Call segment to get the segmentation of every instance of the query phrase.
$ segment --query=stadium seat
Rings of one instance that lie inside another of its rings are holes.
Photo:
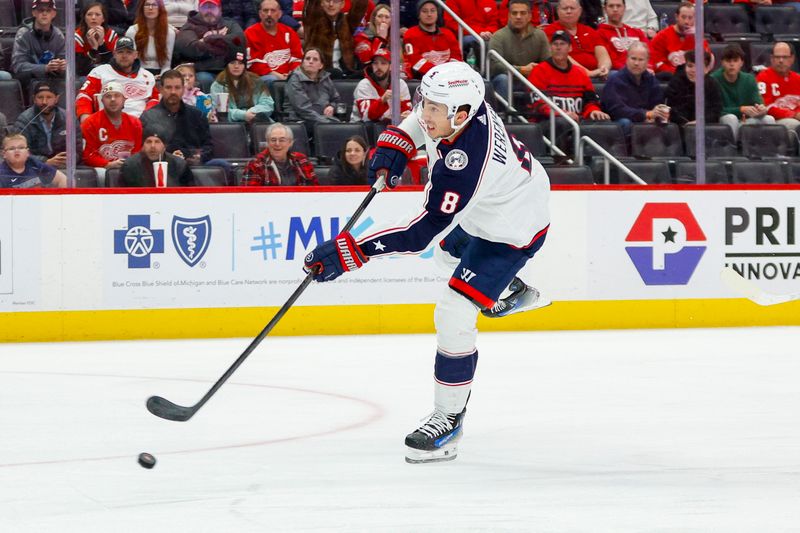
[[[594,89],[598,97],[598,98],[602,100],[602,96],[603,90],[605,86],[605,83],[601,82],[597,82],[593,80],[593,83]]]
[[[733,132],[729,126],[725,124],[707,124],[704,129],[705,133],[705,155],[708,159],[716,157],[727,158],[738,156],[737,144],[733,136]],[[686,149],[686,153],[690,158],[695,158],[696,154],[696,126],[692,124],[685,126],[684,131]]]
[[[223,187],[228,185],[226,174],[223,168],[214,166],[197,166],[191,167],[191,171],[194,177],[196,186],[217,187]]]
[[[784,5],[759,5],[755,12],[755,30],[770,40],[784,40],[782,39],[774,39],[774,35],[788,34],[795,35],[800,34],[800,16],[792,6]]]
[[[4,29],[0,34],[0,45],[2,48],[2,62],[0,62],[0,70],[4,70],[10,73],[10,68],[14,42],[15,38],[15,34],[12,27],[11,29]]]
[[[316,123],[314,127],[314,153],[320,163],[326,163],[332,160],[333,158],[341,148],[345,140],[354,135],[359,135],[366,139],[367,138],[366,129],[364,123],[359,122],[357,123]]]
[[[82,188],[94,188],[98,187],[98,177],[94,168],[88,167],[76,167],[74,175],[75,183],[75,187]]]
[[[785,127],[777,124],[767,125],[745,124],[739,128],[740,138],[742,145],[742,155],[750,159],[765,159],[779,157],[789,157],[793,155],[788,132]]]
[[[115,168],[106,170],[105,181],[106,187],[121,187],[121,173],[119,168]]]
[[[631,133],[632,155],[637,158],[678,158],[683,156],[683,146],[679,127],[673,123],[662,124],[646,123],[637,123],[632,126]]]
[[[592,172],[588,166],[547,166],[545,169],[550,179],[551,184],[586,184],[590,185],[594,183]]]
[[[387,125],[381,122],[369,122],[365,124],[367,132],[368,137],[365,139],[370,147],[376,146],[378,136],[384,131]]]
[[[513,135],[526,146],[534,157],[541,157],[547,155],[547,149],[543,139],[543,133],[540,125],[536,123],[514,123],[510,124],[504,124],[509,135]]]
[[[705,9],[706,16],[705,31],[712,34],[722,35],[725,41],[734,40],[742,40],[742,36],[747,40],[760,40],[760,35],[753,33],[750,25],[750,21],[747,9],[743,4],[708,4]]]
[[[315,175],[316,175],[320,185],[333,185],[329,178],[329,174],[331,167],[329,166],[321,165],[319,166],[315,166]]]
[[[284,107],[284,101],[286,81],[282,80],[277,80],[272,85],[270,93],[274,102],[274,110],[272,116],[273,120],[280,122],[285,119],[283,111]]]
[[[12,125],[18,116],[24,109],[22,97],[22,89],[18,80],[4,80],[0,82],[0,110],[6,117],[8,124]]]
[[[673,181],[668,162],[662,160],[658,161],[640,161],[624,161],[623,163],[632,171],[644,181],[649,184],[671,184]],[[634,183],[629,177],[614,166],[612,166],[612,172],[616,171],[619,183],[628,184]]]
[[[707,184],[726,184],[730,182],[725,163],[721,161],[707,161],[705,164],[705,179]],[[682,184],[695,184],[697,180],[697,167],[696,162],[679,162],[676,164],[675,183]]]
[[[629,155],[627,145],[622,128],[619,124],[612,122],[589,122],[581,124],[581,135],[589,137],[595,141],[612,155],[619,157],[625,157]],[[599,152],[587,144],[584,149],[584,156],[590,156],[599,155]]]
[[[342,100],[347,106],[347,115],[349,118],[354,102],[354,92],[357,85],[360,80],[354,79],[338,79],[333,82]]]
[[[652,2],[652,6],[657,16],[658,20],[661,20],[662,13],[666,13],[668,18],[669,24],[675,24],[676,16],[676,11],[680,3],[678,2]]]
[[[732,168],[732,183],[736,184],[749,183],[772,183],[779,184],[786,183],[786,176],[784,171],[779,163],[774,161],[742,161],[734,164]]]
[[[415,93],[421,82],[421,80],[415,80],[411,79],[413,80],[405,80],[408,87],[412,100],[412,104]]]
[[[800,184],[800,162],[793,161],[789,163],[787,168],[788,172],[787,179],[788,183],[795,184]]]
[[[0,0],[0,27],[7,28],[12,28],[18,26],[15,5],[13,0]]]
[[[211,123],[209,125],[213,148],[212,156],[215,158],[245,158],[250,156],[248,145],[247,132],[243,123]]]

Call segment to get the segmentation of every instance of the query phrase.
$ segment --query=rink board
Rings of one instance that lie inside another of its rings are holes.
[[[214,189],[187,191],[68,191],[58,194],[15,193],[0,196],[0,340],[13,341],[250,336],[258,332],[302,280],[302,259],[318,242],[336,234],[367,192],[365,188],[287,189],[248,192]],[[500,320],[479,320],[481,330],[685,327],[800,324],[800,303],[761,307],[736,297],[719,280],[720,269],[729,264],[767,290],[778,293],[797,292],[800,278],[800,252],[797,217],[800,205],[800,187],[750,187],[606,188],[560,187],[551,194],[552,225],[543,248],[521,275],[557,302],[549,308]],[[431,332],[434,301],[445,288],[450,273],[438,269],[431,248],[418,255],[378,259],[359,271],[331,283],[310,286],[274,331],[285,335]],[[407,219],[420,211],[424,192],[418,190],[378,194],[353,231],[364,238],[385,224]]]

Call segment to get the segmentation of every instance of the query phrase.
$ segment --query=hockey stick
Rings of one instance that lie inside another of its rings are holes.
[[[199,401],[194,405],[187,407],[178,405],[160,396],[151,396],[146,403],[147,409],[156,416],[173,421],[187,421],[207,402],[230,377],[279,322],[309,285],[315,273],[310,271],[303,281],[275,315],[238,358]],[[384,188],[385,180],[385,172],[377,180],[370,191],[345,226],[341,232],[349,231],[354,226],[376,194]]]
[[[723,281],[729,288],[757,304],[763,306],[767,306],[779,304],[797,300],[800,300],[800,292],[785,294],[775,294],[764,291],[751,281],[744,278],[733,269],[729,267],[725,267],[720,274]]]

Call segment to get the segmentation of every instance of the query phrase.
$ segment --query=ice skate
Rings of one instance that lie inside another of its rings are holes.
[[[436,410],[429,416],[425,423],[406,437],[405,442],[407,447],[406,462],[414,464],[419,463],[449,461],[457,458],[457,444],[461,437],[463,419],[466,412],[466,408],[459,413],[451,414]]]
[[[509,296],[499,299],[491,309],[486,309],[482,311],[483,315],[490,318],[500,318],[512,314],[539,308],[550,305],[551,301],[545,297],[536,289],[527,285],[520,279],[515,277],[509,286],[511,293]]]

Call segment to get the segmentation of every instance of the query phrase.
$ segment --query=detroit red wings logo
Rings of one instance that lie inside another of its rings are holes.
[[[770,107],[774,106],[779,108],[793,110],[800,107],[800,96],[796,95],[786,95],[778,98],[772,103]]]
[[[431,50],[426,52],[422,53],[422,57],[426,60],[434,64],[434,65],[438,65],[449,61],[450,57],[450,50],[444,50],[441,51],[437,50]]]
[[[124,96],[128,99],[142,99],[148,96],[150,92],[148,87],[142,85],[131,83],[125,83],[123,87],[123,92]]]
[[[128,157],[133,149],[133,143],[127,140],[117,140],[110,143],[102,145],[98,150],[98,153],[105,159],[109,161],[120,159],[122,153]]]
[[[284,48],[286,49],[281,49],[272,51],[268,53],[264,56],[264,60],[269,67],[273,70],[282,65],[288,62],[291,58],[291,52],[289,48]]]

